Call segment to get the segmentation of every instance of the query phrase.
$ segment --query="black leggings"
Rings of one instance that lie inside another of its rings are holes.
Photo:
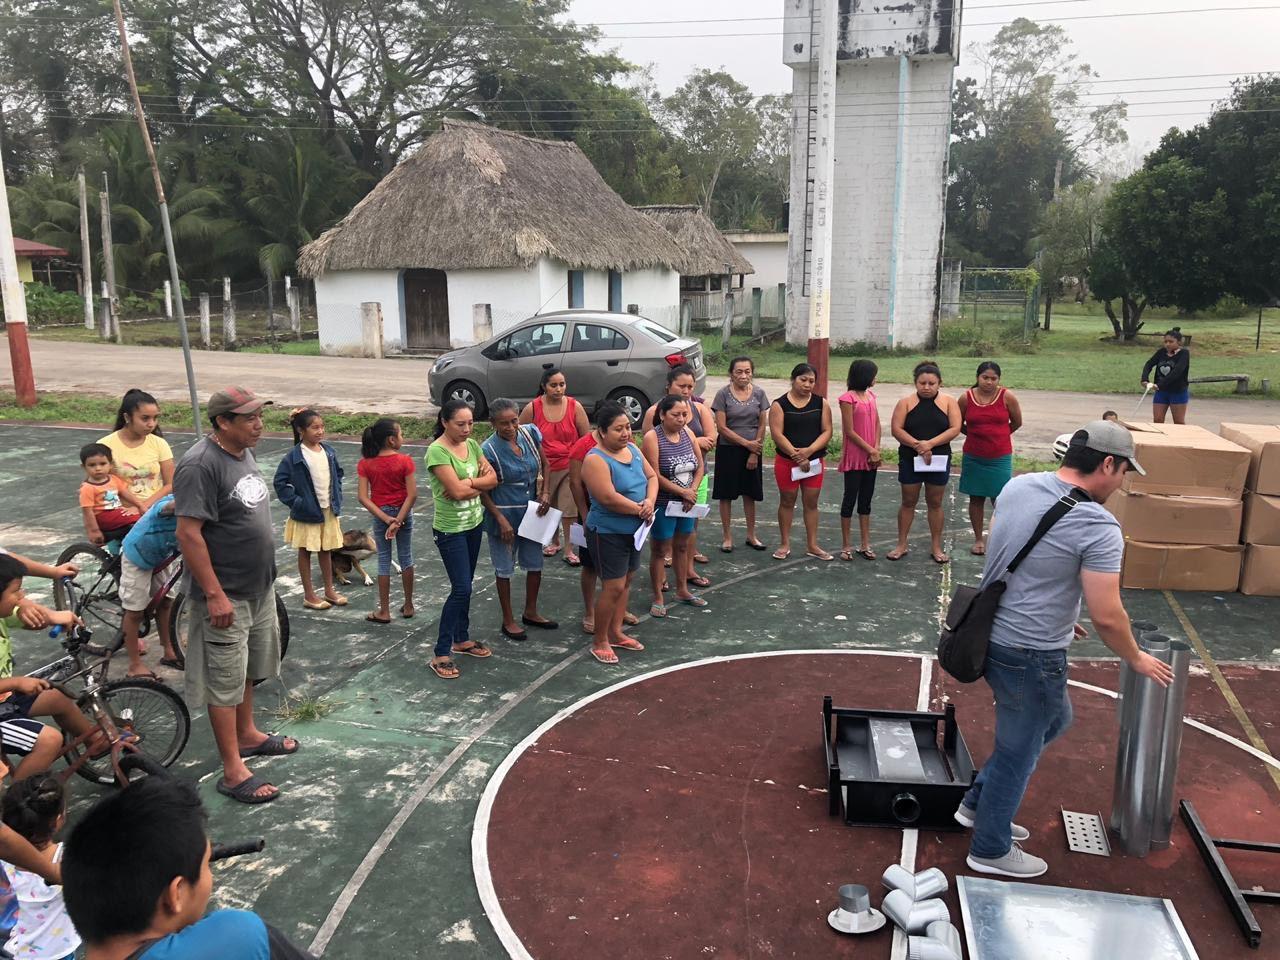
[[[844,473],[844,492],[840,512],[841,518],[852,518],[856,504],[858,515],[869,515],[871,511],[871,503],[874,492],[877,471],[872,469],[865,470],[850,470]]]

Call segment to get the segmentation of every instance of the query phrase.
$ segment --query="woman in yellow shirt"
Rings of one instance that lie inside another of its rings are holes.
[[[113,451],[113,471],[129,484],[131,492],[143,503],[144,509],[172,491],[174,460],[170,446],[163,437],[159,426],[160,408],[153,395],[132,387],[124,396],[117,414],[114,431],[98,440]]]

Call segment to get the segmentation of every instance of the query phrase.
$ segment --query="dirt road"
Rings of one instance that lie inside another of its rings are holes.
[[[222,385],[240,383],[282,404],[310,403],[343,411],[422,415],[427,412],[427,359],[367,359],[194,351],[194,364],[201,399]],[[181,355],[176,349],[30,340],[38,389],[116,395],[133,386],[142,386],[164,401],[186,403],[187,393]],[[1026,455],[1046,459],[1053,438],[1113,408],[1125,419],[1133,416],[1139,393],[1127,395],[1019,390],[1026,425],[1019,435],[1019,450]],[[1280,400],[1215,398],[1192,401],[1190,420],[1215,432],[1221,420],[1280,424]],[[886,429],[894,403],[912,388],[901,384],[884,384],[876,388]],[[0,336],[0,389],[13,390],[7,338]],[[772,398],[787,388],[784,380],[761,380],[760,384]],[[727,382],[724,377],[709,377],[706,390],[708,397]],[[1150,400],[1136,418],[1149,419]],[[1082,364],[1081,377],[1087,380],[1088,372]]]

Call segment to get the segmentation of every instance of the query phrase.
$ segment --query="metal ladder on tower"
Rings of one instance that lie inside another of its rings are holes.
[[[803,233],[802,296],[810,296],[813,247],[813,222],[815,187],[815,153],[817,133],[815,129],[818,110],[817,97],[819,77],[819,66],[816,54],[820,40],[820,5],[824,0],[810,0],[810,16],[808,84],[806,103],[806,158]],[[835,3],[839,0],[826,0]]]

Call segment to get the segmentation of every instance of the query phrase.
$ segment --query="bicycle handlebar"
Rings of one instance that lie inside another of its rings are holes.
[[[265,846],[265,838],[259,838],[226,844],[213,844],[210,853],[210,863],[252,853],[261,852]]]

